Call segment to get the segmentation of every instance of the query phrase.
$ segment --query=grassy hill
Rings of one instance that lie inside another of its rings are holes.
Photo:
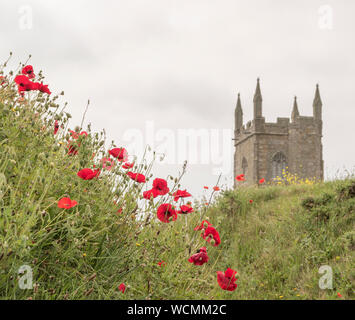
[[[150,201],[142,199],[142,192],[151,182],[151,163],[136,163],[131,170],[146,175],[147,182],[140,185],[128,177],[121,163],[117,161],[113,170],[105,170],[101,159],[108,156],[104,133],[94,133],[87,127],[87,135],[80,135],[83,129],[79,126],[74,130],[79,137],[75,140],[68,130],[70,116],[57,102],[58,97],[39,92],[30,92],[20,97],[11,73],[5,77],[6,84],[0,87],[0,297],[4,299],[354,299],[355,199],[355,180],[350,179],[325,183],[255,187],[213,192],[216,198],[207,206],[204,200],[193,205],[195,212],[179,216],[175,222],[163,223],[155,218],[158,205],[165,202],[176,204],[170,195],[180,187],[179,178],[168,177],[170,194]],[[215,247],[207,243],[194,228],[203,220],[208,220],[215,226],[221,236],[221,245]],[[224,271],[228,267],[237,270],[238,288],[232,292],[222,290],[216,280],[216,271]],[[333,274],[333,289],[321,290],[318,285],[321,276],[318,272],[322,265],[331,266]],[[209,261],[202,266],[194,266],[187,259],[202,246],[207,246]],[[33,272],[33,288],[24,290],[19,287],[22,275],[18,270],[24,265],[31,267]],[[100,177],[90,180],[82,180],[76,175],[80,169],[101,168]],[[63,197],[69,197],[79,204],[69,209],[58,208],[57,203]],[[124,294],[117,289],[121,282],[127,286]],[[69,146],[76,146],[77,154],[68,154]],[[55,120],[60,128],[54,135]]]

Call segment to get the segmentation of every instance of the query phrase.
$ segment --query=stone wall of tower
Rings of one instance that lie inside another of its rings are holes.
[[[255,180],[254,176],[256,171],[255,168],[255,149],[256,135],[245,135],[243,140],[237,141],[235,146],[234,163],[234,178],[239,175],[243,173],[243,169],[242,164],[244,157],[247,161],[248,167],[245,176],[246,182],[242,184],[250,185],[253,184]],[[237,184],[236,180],[234,179],[235,185]]]
[[[290,154],[289,171],[297,175],[302,178],[313,178],[319,180],[323,180],[323,170],[322,147],[320,122],[311,117],[307,117],[299,116],[294,123],[290,126],[289,139],[289,152]]]

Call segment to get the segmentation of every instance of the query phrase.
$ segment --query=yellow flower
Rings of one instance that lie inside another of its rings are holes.
[[[81,256],[86,257],[86,253],[82,253],[84,254]]]
[[[340,256],[336,256],[336,260],[340,260]]]
[[[282,295],[278,297],[281,299],[284,297]]]
[[[137,242],[136,245],[137,246],[141,246],[141,244]]]
[[[300,297],[300,294],[295,295],[298,297]]]

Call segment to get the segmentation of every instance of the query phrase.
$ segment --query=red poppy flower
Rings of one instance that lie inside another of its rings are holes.
[[[103,168],[107,170],[111,170],[115,164],[113,159],[107,158],[103,158],[102,160],[101,158],[102,166]]]
[[[177,190],[174,194],[173,192],[174,200],[174,201],[178,201],[180,197],[181,198],[189,197],[192,195],[186,191],[186,189],[184,190]]]
[[[0,76],[0,84],[2,87],[6,87],[8,84],[8,82],[4,76]]]
[[[153,189],[155,189],[158,195],[164,195],[168,193],[169,192],[169,188],[167,186],[167,181],[163,179],[157,178],[153,181]]]
[[[204,186],[204,189],[209,189],[209,187],[208,186]]]
[[[145,183],[146,181],[146,179],[144,175],[142,174],[130,172],[127,172],[127,175],[133,180],[139,183]]]
[[[215,186],[213,187],[214,191],[220,191],[220,188],[217,186]]]
[[[120,292],[121,291],[123,294],[125,292],[126,286],[124,283],[121,283],[118,288]]]
[[[219,285],[223,290],[234,291],[237,287],[235,275],[237,272],[229,268],[227,268],[227,269],[224,273],[221,271],[217,271],[217,281]]]
[[[341,299],[342,296],[339,292],[337,293],[338,297],[340,297]]]
[[[128,154],[125,148],[114,148],[108,151],[110,155],[117,159],[119,161],[127,161],[128,159]]]
[[[56,133],[57,133],[59,129],[59,125],[57,120],[55,120],[54,129],[54,135],[56,135]]]
[[[14,80],[15,82],[18,86],[18,90],[20,93],[24,91],[26,91],[35,90],[35,86],[33,82],[31,82],[27,76],[23,75],[17,75]]]
[[[100,172],[100,169],[92,170],[88,168],[83,168],[85,169],[80,170],[77,174],[79,177],[85,180],[90,180],[94,178],[99,176]]]
[[[68,155],[75,155],[79,152],[78,151],[75,146],[73,146],[71,142],[70,142],[67,147],[68,147]]]
[[[180,211],[176,212],[179,214],[187,214],[193,212],[194,212],[194,210],[191,206],[187,205],[181,205],[180,207]]]
[[[253,202],[252,198],[251,200],[250,198],[249,203],[252,204]]]
[[[30,65],[25,66],[22,70],[22,74],[27,75],[29,79],[33,79],[35,76],[33,69],[34,68]]]
[[[123,164],[122,167],[122,168],[127,169],[132,168],[134,165],[134,163],[131,163],[127,162]]]
[[[245,181],[245,179],[244,174],[241,174],[237,176],[236,179],[238,181]]]
[[[158,261],[158,266],[162,267],[160,266],[166,266],[166,262],[164,261],[160,261],[159,263]]]
[[[265,179],[263,178],[259,180],[259,183],[262,184],[265,182]]]
[[[165,203],[166,204],[162,204],[158,207],[157,214],[157,218],[161,221],[165,223],[170,223],[171,221],[175,221],[177,218],[177,214],[174,208],[171,204]]]
[[[51,93],[51,92],[48,87],[48,85],[43,85],[43,83],[35,83],[34,86],[35,84],[35,89],[40,91],[41,92],[46,93],[50,95]]]
[[[143,192],[143,195],[144,199],[150,200],[153,197],[154,198],[158,196],[158,193],[156,189],[153,189]]]
[[[73,139],[78,139],[79,137],[79,136],[83,135],[88,136],[88,133],[85,131],[80,132],[82,133],[78,133],[74,131],[69,129],[69,131]]]
[[[189,262],[194,264],[195,265],[203,265],[203,264],[208,262],[209,256],[208,258],[206,247],[203,247],[199,249],[196,254],[192,255],[188,260]]]
[[[195,231],[200,230],[208,228],[207,227],[212,225],[209,221],[205,220],[204,219],[201,223],[201,224],[194,228]]]
[[[221,242],[220,237],[218,231],[211,225],[207,227],[205,231],[202,235],[203,237],[206,241],[214,246],[218,246]]]
[[[65,197],[63,198],[61,198],[58,202],[58,207],[61,208],[65,209],[69,209],[76,206],[77,205],[77,201],[73,200],[69,199],[71,198]]]

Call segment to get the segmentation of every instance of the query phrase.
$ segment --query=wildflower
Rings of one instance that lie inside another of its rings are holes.
[[[102,167],[107,170],[111,170],[113,167],[115,163],[114,163],[113,159],[107,158],[103,158],[101,159],[102,165]]]
[[[158,261],[158,266],[162,267],[160,266],[166,266],[166,262],[164,261],[160,261],[159,263]]]
[[[205,231],[202,235],[203,239],[204,239],[209,243],[210,243],[214,246],[218,246],[221,242],[220,237],[218,231],[211,225],[207,227]]]
[[[68,151],[68,155],[76,155],[78,152],[77,148],[75,147],[77,146],[74,146],[73,142],[69,142],[68,146],[67,144]],[[78,148],[80,145],[80,143],[78,143]]]
[[[208,186],[204,186],[204,189],[209,189],[209,187]]]
[[[110,155],[117,159],[119,161],[127,161],[128,159],[128,154],[125,148],[114,148],[108,151]]]
[[[125,162],[122,166],[122,168],[127,169],[132,168],[134,165],[134,163]]]
[[[126,286],[124,283],[121,283],[118,288],[120,292],[121,291],[123,294],[125,292]]]
[[[30,81],[28,77],[24,75],[17,75],[14,80],[17,85],[18,85],[18,89],[19,93],[23,93],[21,92],[26,91],[34,90],[34,83]]]
[[[48,85],[43,85],[43,83],[35,83],[34,86],[35,89],[40,91],[41,92],[46,93],[50,95],[51,93],[51,92],[48,87]]]
[[[262,184],[265,182],[265,179],[263,178],[259,180],[259,183]]]
[[[239,174],[241,175],[236,176],[236,180],[239,181],[245,181],[245,179],[244,174]]]
[[[192,255],[188,260],[189,262],[194,264],[195,265],[203,265],[203,264],[208,262],[209,256],[208,258],[206,247],[203,247],[199,249],[196,254]]]
[[[238,272],[232,269],[228,268],[227,268],[225,272],[224,273],[221,271],[217,271],[217,281],[219,285],[223,290],[234,291],[237,287],[235,275]]]
[[[0,76],[0,84],[2,87],[6,87],[8,84],[8,82],[4,76]]]
[[[84,252],[82,256],[85,257],[88,255],[85,253]]]
[[[281,295],[278,297],[281,299],[284,297]]]
[[[195,211],[194,210],[190,205],[181,205],[180,207],[180,211],[177,211],[178,214],[187,214]]]
[[[30,65],[25,66],[22,70],[22,73],[23,75],[27,75],[29,79],[33,79],[35,76],[33,69],[34,68]]]
[[[142,174],[130,172],[127,172],[127,175],[133,180],[139,183],[145,183],[146,181],[146,177]]]
[[[214,186],[213,189],[215,191],[220,191],[220,188],[218,186]]]
[[[340,260],[340,256],[336,256],[336,260]]]
[[[136,245],[137,247],[141,246],[141,244],[137,242]]]
[[[338,292],[337,291],[337,296],[341,298],[343,296]]]
[[[165,223],[170,223],[171,221],[175,221],[177,218],[177,214],[174,208],[171,204],[166,203],[160,205],[157,210],[157,218],[161,221]]]
[[[58,122],[59,121],[55,120],[54,129],[54,134],[55,136],[58,131],[59,127],[59,126]]]
[[[88,168],[83,168],[85,169],[80,170],[77,174],[80,178],[86,180],[90,180],[94,178],[99,176],[100,173],[100,169],[92,170]]]
[[[153,189],[143,192],[143,198],[149,200],[153,197],[154,198],[158,196],[158,193],[156,189]]]
[[[85,131],[80,132],[80,134],[74,131],[69,129],[70,135],[71,133],[72,138],[76,140],[77,139],[81,136],[83,135],[88,136],[88,133]]]
[[[58,202],[58,207],[61,208],[65,209],[69,209],[76,206],[77,205],[77,201],[73,200],[72,200],[68,197],[63,197],[65,198],[61,198]]]
[[[252,198],[251,200],[250,198],[249,203],[252,204],[253,202]]]
[[[195,231],[199,230],[203,230],[203,229],[207,228],[207,227],[212,225],[209,221],[205,220],[204,219],[201,223],[201,224],[194,228]]]
[[[169,188],[167,186],[167,181],[163,179],[157,178],[153,181],[153,188],[158,195],[164,195],[168,193],[169,192]]]
[[[174,200],[174,201],[178,201],[180,197],[181,198],[189,197],[192,195],[186,191],[186,189],[184,190],[177,190],[174,194],[173,192]]]

